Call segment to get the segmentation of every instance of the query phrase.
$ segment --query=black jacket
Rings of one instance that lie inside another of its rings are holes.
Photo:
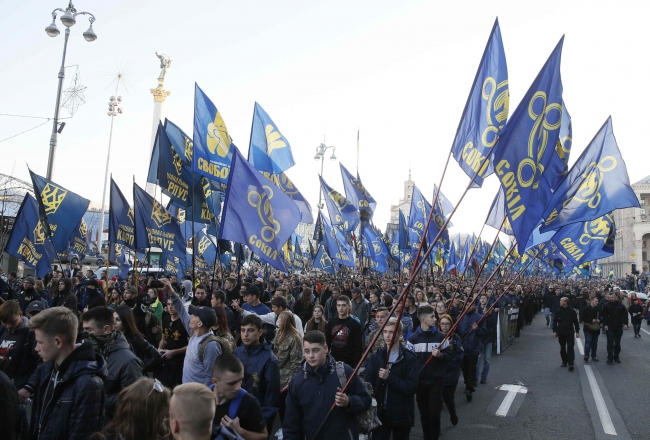
[[[398,359],[390,367],[390,373],[386,382],[379,379],[379,369],[383,367],[386,357],[387,346],[385,346],[371,356],[366,366],[364,379],[372,385],[376,399],[380,420],[388,426],[414,426],[414,397],[418,387],[417,359],[414,353],[400,345]]]
[[[332,406],[337,389],[341,386],[336,371],[336,361],[328,354],[324,365],[314,370],[304,361],[300,370],[289,382],[289,388],[286,400],[286,411],[283,423],[283,436],[285,440],[297,440],[312,439],[317,429]],[[355,376],[348,387],[349,406],[345,408],[335,407],[321,432],[320,439],[357,440],[359,428],[356,416],[369,408],[372,400],[358,376]],[[345,374],[348,379],[352,373],[353,369],[345,364]]]
[[[104,386],[102,380],[107,375],[105,360],[100,356],[95,354],[92,344],[87,341],[77,347],[62,363],[57,370],[53,362],[44,363],[30,379],[33,395],[33,407],[31,417],[29,440],[85,439],[102,428],[104,419]]]
[[[553,322],[553,333],[556,333],[560,335],[569,335],[573,333],[579,333],[579,322],[575,310],[570,307],[560,307],[554,311]]]
[[[581,316],[580,318],[583,323],[594,323],[594,320],[600,319],[600,310],[598,307],[594,307],[588,304],[581,312]],[[583,326],[583,331],[586,333],[590,333],[596,335],[600,334],[600,330],[596,330],[594,331],[590,330],[585,326]]]
[[[134,354],[140,359],[143,365],[143,375],[152,372],[163,363],[163,358],[159,351],[142,337],[134,334],[133,337],[128,341]]]
[[[617,301],[608,302],[602,309],[603,317],[603,324],[609,328],[609,330],[619,328],[629,323],[628,318],[628,314],[627,310],[624,305]]]
[[[133,383],[141,377],[143,368],[142,363],[135,354],[131,351],[129,343],[121,333],[117,332],[116,338],[111,346],[107,362],[107,374],[104,381],[106,396],[106,414],[107,422],[111,420],[116,410],[115,406],[119,392]]]
[[[442,379],[446,372],[446,363],[450,360],[452,356],[448,341],[444,342],[442,351],[443,358],[433,358],[424,369],[426,363],[429,359],[433,348],[440,345],[445,337],[443,333],[439,332],[435,327],[428,331],[423,331],[419,326],[416,331],[408,338],[407,347],[416,354],[417,360],[417,371],[421,371],[419,374],[419,382],[423,384],[428,384],[436,382]]]
[[[22,388],[28,381],[30,377],[35,371],[37,366],[43,362],[35,349],[36,344],[34,331],[27,327],[28,318],[22,317],[23,325],[15,330],[9,331],[0,324],[0,358],[7,356],[13,357],[7,368],[4,372],[12,379],[14,385],[18,389]]]

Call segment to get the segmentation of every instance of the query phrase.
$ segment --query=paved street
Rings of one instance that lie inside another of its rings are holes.
[[[519,338],[500,355],[493,355],[488,384],[478,386],[472,402],[467,402],[463,393],[462,375],[457,389],[456,400],[460,422],[456,427],[452,426],[446,410],[442,414],[442,439],[484,439],[648,439],[647,415],[649,386],[646,372],[650,372],[650,333],[641,332],[642,337],[634,339],[632,328],[624,332],[622,341],[621,364],[606,365],[606,336],[600,335],[598,353],[601,362],[584,364],[580,344],[576,344],[576,370],[572,372],[560,367],[559,344],[545,324],[544,314],[537,314],[531,326],[526,326]],[[418,413],[417,422],[411,438],[422,439]],[[497,389],[505,384],[515,384],[511,392]],[[644,321],[642,329],[650,332],[650,326]],[[523,386],[528,391],[524,394],[518,386]],[[497,416],[497,411],[508,415]]]

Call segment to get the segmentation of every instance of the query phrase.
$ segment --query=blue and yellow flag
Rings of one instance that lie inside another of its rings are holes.
[[[203,91],[195,84],[194,122],[192,167],[193,171],[219,183],[221,192],[225,191],[229,175],[233,153],[235,146],[230,136],[220,112]]]
[[[192,189],[192,172],[191,165],[182,160],[180,156],[172,145],[162,124],[159,122],[156,136],[155,149],[158,154],[156,180],[152,181],[148,180],[149,183],[158,184],[161,188],[163,193],[180,206],[186,206],[191,205]],[[149,178],[153,174],[150,171]]]
[[[371,268],[381,273],[385,273],[387,271],[388,267],[387,259],[389,255],[388,249],[381,238],[372,227],[364,228],[364,247],[367,251],[366,256],[371,264]]]
[[[134,213],[125,198],[123,194],[111,176],[110,197],[109,220],[109,241],[111,244],[119,244],[134,250],[134,241],[135,237],[134,228],[135,224]]]
[[[320,175],[319,178],[325,201],[331,222],[332,226],[341,226],[344,231],[354,231],[358,226],[360,219],[360,213],[352,203],[342,195],[328,185]]]
[[[485,222],[485,224],[498,230],[500,227],[502,232],[508,235],[514,235],[513,231],[508,218],[505,203],[505,197],[503,188],[499,187],[499,190],[493,202]]]
[[[506,123],[509,110],[509,93],[507,65],[498,20],[496,19],[480,63],[467,101],[459,124],[452,148],[453,155],[465,173],[472,178],[478,173],[473,183],[473,187],[481,187],[485,177],[495,172],[489,157],[492,153],[492,148],[496,143]]]
[[[57,253],[46,231],[45,223],[39,218],[39,208],[33,197],[27,193],[17,213],[11,234],[3,251],[23,261],[28,267],[36,269],[36,275],[43,278],[51,269],[50,263],[56,258]]]
[[[257,170],[266,173],[275,174],[279,174],[295,165],[290,145],[287,139],[284,137],[275,124],[261,106],[256,102],[254,107],[254,111],[249,150],[249,160]]]
[[[193,142],[191,138],[181,130],[178,126],[168,119],[165,119],[164,128],[170,142],[175,150],[183,161],[188,164],[192,165],[193,149]]]
[[[40,208],[41,217],[44,221],[46,233],[51,239],[53,245],[57,252],[67,249],[69,240],[72,235],[75,228],[80,222],[86,212],[89,205],[90,201],[60,186],[49,180],[37,175],[30,170],[31,179],[33,184],[34,191]]]
[[[358,175],[356,178],[352,176],[344,166],[340,163],[342,178],[347,199],[351,202],[354,207],[359,210],[362,220],[369,220],[372,216],[376,207],[376,202],[363,185]]]
[[[154,199],[136,184],[133,184],[134,202],[134,220],[135,230],[134,249],[144,249],[152,247],[157,247],[161,248],[163,253],[167,253],[180,258],[185,258],[186,252],[186,242],[181,231],[180,226],[174,217],[158,202]]]
[[[341,230],[337,227],[331,225],[329,220],[328,220],[321,211],[319,214],[319,221],[323,232],[322,237],[329,255],[336,263],[351,267],[355,267],[354,258],[351,247],[347,243],[346,239]]]
[[[554,192],[568,173],[569,171],[568,164],[572,146],[572,126],[571,117],[563,100],[562,103],[562,117],[559,135],[555,150],[557,157],[550,162],[549,166],[541,177],[546,180]]]
[[[301,215],[299,210],[293,200],[256,170],[251,164],[244,159],[238,149],[234,147],[231,171],[226,194],[218,237],[240,243],[246,243],[252,251],[261,259],[279,270],[287,271],[282,259],[281,252],[282,248],[300,221]]]
[[[411,244],[411,247],[417,249],[421,244],[425,226],[430,210],[430,205],[423,196],[417,186],[413,186],[413,190],[410,211],[408,222],[409,240]]]
[[[614,136],[610,116],[574,165],[569,173],[556,190],[544,214],[545,220],[539,231],[544,232],[558,229],[566,225],[587,220],[594,220],[615,209],[630,207],[640,207],[638,199],[630,185],[627,170]]]
[[[611,279],[614,278],[615,274],[614,268],[612,267],[609,272],[608,277],[609,278]]]
[[[91,252],[90,241],[90,236],[92,231],[89,229],[83,217],[75,229],[70,239],[69,246],[72,250],[78,254],[81,260],[85,259],[85,256]]]
[[[311,262],[313,263],[316,257],[317,253],[316,249],[314,249],[313,245],[311,240],[308,239],[309,249],[309,254]]]
[[[558,230],[552,239],[562,253],[563,253],[576,265],[578,265],[601,258],[605,258],[612,255],[614,251],[616,229],[613,217],[613,213],[609,213],[597,219],[575,223],[565,226]]]
[[[456,247],[457,246],[455,241],[452,241],[451,247],[449,253],[449,257],[446,266],[446,271],[450,271],[456,268],[457,267],[458,259],[458,251]]]
[[[109,260],[111,264],[115,264],[119,269],[119,275],[122,279],[126,279],[128,274],[129,266],[127,255],[127,250],[122,244],[116,243],[111,243],[109,250]],[[172,273],[176,273],[175,271]]]
[[[551,161],[562,161],[555,150],[559,137],[562,118],[562,87],[560,71],[561,52],[564,37],[562,37],[508,122],[494,151],[494,165],[496,173],[505,192],[507,213],[518,244],[519,252],[523,252],[531,233],[537,226],[552,195],[550,184],[541,175],[552,166]]]
[[[291,198],[299,209],[301,214],[301,222],[310,224],[314,223],[311,207],[309,203],[285,173],[274,175],[272,174],[268,176],[264,173],[267,178],[268,178],[286,194]]]
[[[194,248],[193,250],[197,256],[201,257],[210,267],[210,268],[214,266],[217,256],[217,252],[215,244],[212,238],[201,229],[194,237]]]
[[[318,251],[314,259],[313,266],[315,269],[319,269],[324,271],[333,275],[335,274],[335,272],[332,261],[330,257],[327,253],[325,249],[322,245],[319,245]]]

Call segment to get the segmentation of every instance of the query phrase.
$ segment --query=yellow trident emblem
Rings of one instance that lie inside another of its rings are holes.
[[[134,225],[134,212],[132,208],[129,208],[127,212],[127,216],[131,222],[132,225]]]
[[[46,237],[45,226],[44,228],[43,221],[39,220],[33,232],[34,234],[34,245],[38,246],[44,244]]]
[[[193,152],[193,143],[189,138],[185,138],[185,157],[187,161],[191,163],[192,162]]]
[[[166,211],[160,203],[155,200],[154,199],[151,216],[158,228],[162,228],[165,225],[171,223],[172,218],[170,214]]]
[[[122,252],[122,247],[121,245],[116,243],[114,247],[115,255],[116,258],[121,258],[122,256],[123,250]]]
[[[198,249],[199,255],[202,255],[212,243],[210,239],[206,236],[203,236],[199,242],[198,245]]]
[[[88,230],[87,225],[84,219],[82,219],[80,224],[79,231],[82,238],[86,238]]]
[[[48,182],[41,192],[41,197],[43,205],[45,209],[45,214],[50,215],[55,213],[63,201],[67,194],[67,190],[65,190],[49,183]]]
[[[171,150],[173,157],[173,164],[178,175],[180,176],[182,172],[182,165],[183,165],[182,161],[180,157],[175,151],[175,150],[172,145]]]
[[[281,226],[279,222],[273,218],[273,210],[270,201],[273,196],[273,190],[268,186],[263,186],[264,191],[261,194],[254,190],[248,192],[248,201],[250,205],[256,208],[260,220],[264,225],[261,229],[261,238],[268,243],[275,239],[275,235],[280,232]]]
[[[615,243],[615,233],[614,222],[611,214],[607,214],[595,220],[586,222],[585,221],[584,232],[580,238],[580,243],[584,245],[588,244],[592,240],[602,240],[607,247],[613,247]]]
[[[228,131],[219,111],[217,111],[214,121],[207,126],[207,147],[212,154],[217,154],[222,157],[226,157],[230,149],[231,141]]]
[[[601,195],[599,191],[602,185],[604,178],[604,173],[615,169],[617,165],[617,160],[611,156],[606,156],[599,163],[593,162],[588,166],[582,176],[584,180],[574,197],[577,200],[582,203],[587,203],[590,208],[596,208],[601,200]]]

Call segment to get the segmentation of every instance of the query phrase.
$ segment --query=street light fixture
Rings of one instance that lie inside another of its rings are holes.
[[[58,36],[60,32],[56,24],[57,12],[63,12],[60,19],[65,28],[65,37],[61,67],[58,74],[58,87],[53,125],[50,143],[47,172],[46,178],[52,180],[54,164],[55,152],[56,148],[59,122],[58,123],[61,100],[63,82],[65,75],[65,59],[70,31],[70,27],[76,24],[76,17],[80,15],[89,15],[90,27],[83,34],[86,41],[91,42],[96,40],[97,36],[93,30],[92,25],[95,20],[94,15],[88,12],[78,12],[70,0],[67,9],[58,8],[52,11],[53,22],[45,28],[47,35],[54,37]]]
[[[321,170],[320,175],[322,176],[323,172],[324,160],[325,153],[328,149],[332,149],[332,154],[329,159],[333,161],[337,159],[335,153],[336,147],[332,146],[326,146],[325,143],[322,143],[316,147],[316,153],[314,157],[315,161],[321,160]],[[322,203],[322,187],[319,191],[319,199],[318,208],[321,209],[325,206]]]

